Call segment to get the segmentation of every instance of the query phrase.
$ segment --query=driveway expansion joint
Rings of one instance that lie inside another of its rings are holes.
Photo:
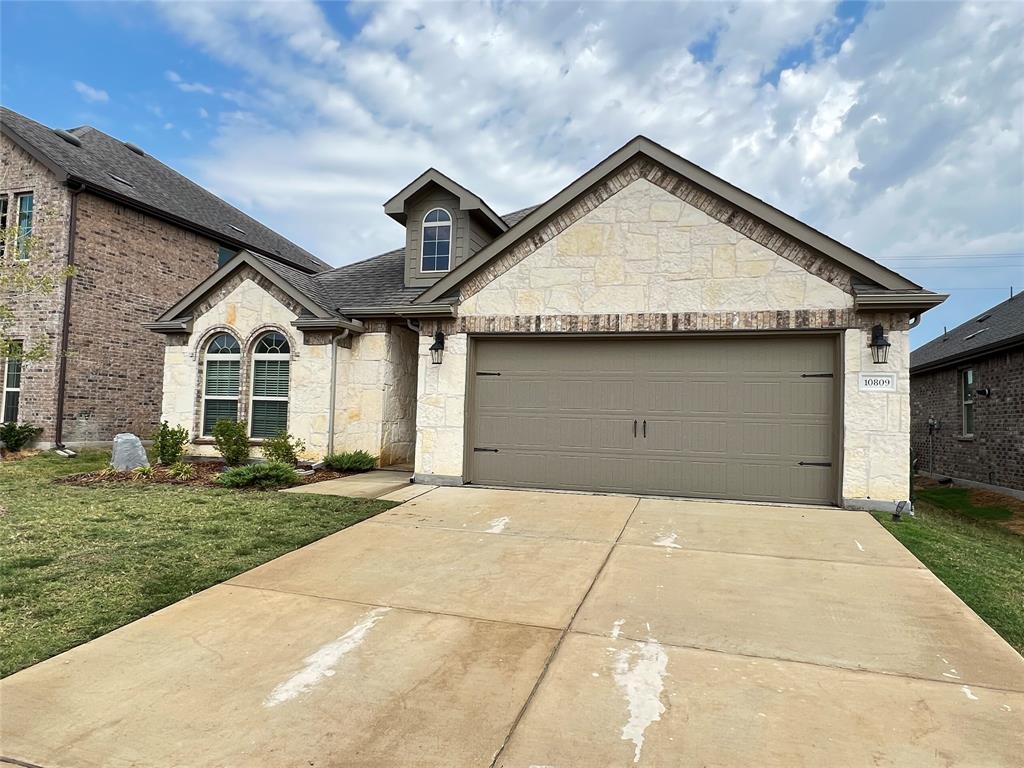
[[[678,552],[692,552],[711,553],[756,558],[766,558],[806,562],[830,563],[840,565],[875,567],[915,571],[928,571],[923,565],[905,565],[847,560],[767,554],[685,546],[677,544],[672,550]],[[616,542],[615,546],[630,547],[666,552],[666,547],[654,544],[646,544],[635,542]]]
[[[498,761],[508,744],[545,679],[547,674],[572,626],[578,614],[607,565],[639,505],[641,499],[637,498],[634,505],[622,526],[616,538],[612,543],[606,555],[572,614],[565,628],[561,632],[534,685],[512,723],[501,745],[494,755],[489,768],[496,768]]]

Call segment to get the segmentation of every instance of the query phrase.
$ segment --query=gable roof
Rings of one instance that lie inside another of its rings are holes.
[[[911,352],[911,373],[947,366],[963,360],[1004,349],[1019,344],[1024,344],[1024,298],[1019,294],[983,312],[939,337]]]
[[[493,211],[482,198],[435,169],[429,168],[391,198],[384,205],[385,213],[405,226],[406,222],[405,206],[408,200],[429,185],[434,184],[441,187],[459,198],[459,209],[477,212],[499,232],[505,232],[509,226],[504,219]]]
[[[432,302],[450,292],[500,254],[560,211],[578,197],[626,164],[642,156],[662,165],[686,179],[839,263],[860,277],[861,281],[892,291],[923,291],[921,287],[891,270],[736,187],[643,136],[637,136],[596,166],[541,205],[528,212],[521,220],[429,288],[418,298],[417,302]]]
[[[329,265],[149,155],[95,128],[84,126],[64,132],[77,141],[77,145],[63,138],[52,129],[6,108],[0,107],[0,128],[5,136],[42,163],[63,182],[84,183],[91,191],[198,231],[226,245],[253,250],[307,272],[329,269]]]

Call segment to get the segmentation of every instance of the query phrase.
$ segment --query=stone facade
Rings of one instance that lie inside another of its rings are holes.
[[[53,354],[45,359],[26,363],[23,367],[20,403],[20,420],[44,428],[40,440],[45,444],[53,440],[56,411],[56,397],[58,370],[58,354],[61,338],[65,284],[60,280],[52,292],[45,294],[31,294],[9,291],[0,295],[0,303],[13,311],[14,321],[11,331],[13,337],[22,341],[25,348],[31,348],[38,342],[44,342]],[[53,275],[66,267],[71,194],[48,169],[4,137],[0,135],[0,195],[7,197],[12,212],[7,227],[14,226],[14,197],[20,193],[32,192],[34,208],[30,269],[34,276]],[[10,245],[0,263],[0,270],[11,268],[15,249]]]
[[[855,311],[850,276],[828,261],[750,219],[649,166],[636,163],[585,195],[536,234],[513,246],[463,285],[457,319],[423,324],[420,345],[416,473],[428,479],[460,483],[463,473],[469,334],[658,333],[827,330],[841,333],[843,390],[842,500],[850,505],[885,507],[909,497],[909,354],[907,314],[865,315]],[[859,392],[859,373],[872,367],[868,343],[871,324],[883,323],[892,345],[886,371],[898,373],[897,393]],[[429,346],[437,328],[448,334],[442,366],[430,365]]]
[[[74,239],[75,271],[71,284],[71,304],[65,384],[63,442],[73,445],[97,441],[108,442],[117,432],[133,432],[147,438],[159,423],[164,354],[162,339],[140,327],[155,318],[189,289],[216,269],[218,244],[187,230],[86,192],[77,195]],[[33,272],[51,274],[66,267],[71,223],[71,192],[47,169],[3,136],[1,194],[34,193],[34,246],[31,261]],[[45,428],[39,443],[49,446],[55,438],[57,384],[64,305],[64,282],[48,295],[4,297],[3,301],[12,307],[15,318],[14,335],[30,344],[41,335],[50,341],[51,357],[25,365],[22,383],[21,420]]]
[[[463,474],[464,438],[468,360],[468,337],[464,334],[451,334],[446,338],[443,359],[441,365],[432,365],[429,348],[433,342],[432,329],[435,325],[424,323],[419,343],[419,357],[416,424],[415,474],[422,479],[432,478],[440,482],[459,482]]]
[[[1018,348],[935,370],[912,374],[910,381],[911,401],[911,438],[918,470],[976,482],[1024,491],[1024,348]],[[991,396],[975,396],[973,437],[964,437],[960,377],[961,371],[968,367],[974,370],[974,387],[991,389]],[[929,418],[938,421],[938,429],[929,435]]]
[[[169,337],[165,348],[163,418],[173,425],[185,425],[193,437],[190,454],[215,457],[218,452],[210,439],[201,437],[203,354],[210,337],[221,331],[231,332],[239,341],[242,349],[239,420],[248,421],[252,345],[260,334],[272,329],[282,333],[290,340],[291,354],[287,432],[306,442],[305,458],[319,458],[331,451],[363,450],[380,457],[383,464],[410,462],[415,418],[415,335],[405,327],[379,320],[367,323],[367,333],[356,334],[337,345],[336,356],[334,439],[330,440],[330,424],[332,339],[323,333],[303,334],[291,326],[303,309],[262,275],[246,266],[226,278],[193,309],[193,331],[183,338]]]

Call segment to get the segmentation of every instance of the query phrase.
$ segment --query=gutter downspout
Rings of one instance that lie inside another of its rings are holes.
[[[61,449],[65,447],[62,441],[69,337],[73,272],[75,261],[75,245],[77,237],[77,205],[78,197],[85,189],[85,183],[79,182],[77,189],[72,189],[69,222],[69,242],[66,263],[69,272],[65,280],[59,363],[57,385],[54,442],[56,448]]]
[[[351,330],[347,328],[340,334],[334,337],[332,341],[330,388],[328,423],[328,455],[334,454],[335,429],[334,431],[335,419],[336,391],[337,367],[337,358],[338,342],[348,338],[351,334]]]

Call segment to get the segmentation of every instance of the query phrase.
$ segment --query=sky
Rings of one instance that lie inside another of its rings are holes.
[[[643,134],[931,290],[953,294],[945,304],[925,314],[911,341],[916,347],[1024,288],[1024,3],[891,2],[521,3],[105,2],[4,2],[0,6],[0,102],[49,126],[91,125],[142,148],[334,265],[358,261],[402,244],[402,227],[383,214],[382,203],[428,167],[436,167],[505,212],[544,201],[637,134]]]

